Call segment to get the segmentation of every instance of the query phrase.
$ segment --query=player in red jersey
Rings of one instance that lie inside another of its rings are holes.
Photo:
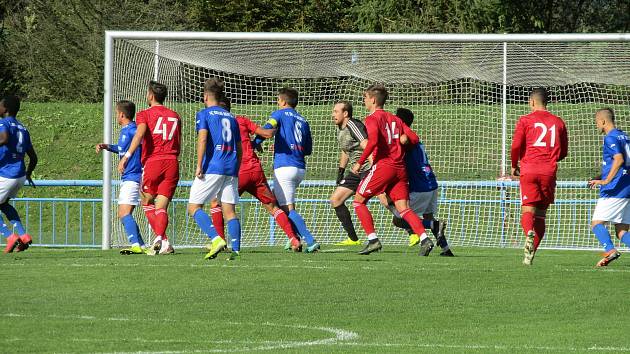
[[[556,182],[557,162],[562,160],[568,155],[568,137],[564,121],[559,117],[552,114],[546,108],[549,98],[549,94],[545,88],[535,88],[530,95],[529,103],[532,113],[520,117],[516,125],[511,148],[512,178],[520,178],[521,200],[522,208],[521,225],[526,236],[523,264],[531,265],[536,251],[545,233],[545,220],[547,209],[554,201]]]
[[[291,249],[296,252],[301,251],[301,244],[299,239],[292,227],[287,215],[283,210],[279,208],[277,201],[269,186],[260,161],[254,150],[251,142],[251,138],[258,135],[268,139],[272,137],[275,129],[263,129],[247,117],[240,115],[235,116],[238,123],[242,142],[242,158],[238,178],[238,189],[239,195],[248,192],[262,203],[264,208],[272,215],[278,224],[283,230],[291,242]],[[218,208],[220,210],[218,201],[216,199],[211,202],[211,207],[213,224],[221,237],[224,237],[222,214],[213,211]],[[226,96],[220,104],[227,110],[231,111],[231,105]]]
[[[420,219],[409,207],[409,192],[403,145],[408,143],[416,145],[419,141],[418,136],[395,115],[384,110],[383,107],[388,97],[387,90],[382,84],[370,85],[364,94],[364,104],[370,113],[365,120],[368,136],[368,142],[359,160],[353,165],[352,169],[355,174],[359,173],[361,167],[371,154],[373,158],[373,164],[368,174],[361,182],[355,195],[353,203],[356,213],[367,235],[368,243],[359,253],[366,255],[379,250],[383,247],[376,235],[372,216],[366,205],[367,201],[373,196],[386,193],[394,203],[397,210],[401,216],[421,238],[421,247],[429,252],[433,247],[433,243],[428,237]]]
[[[179,178],[179,167],[178,158],[181,147],[181,120],[179,115],[174,111],[164,106],[163,103],[167,95],[167,86],[151,80],[148,87],[147,98],[150,108],[137,113],[136,119],[137,131],[127,152],[120,161],[118,167],[119,172],[123,172],[128,159],[142,142],[142,158],[143,172],[141,188],[141,197],[144,211],[152,228],[156,235],[153,245],[146,253],[150,255],[173,253],[173,249],[166,235],[168,220],[167,208],[174,194]]]

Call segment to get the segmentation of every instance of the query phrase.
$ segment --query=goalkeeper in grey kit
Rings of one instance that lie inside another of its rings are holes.
[[[331,205],[335,210],[337,216],[348,235],[346,239],[336,244],[340,246],[350,246],[363,244],[358,238],[353,224],[349,210],[345,204],[346,200],[355,194],[360,182],[367,174],[371,166],[367,163],[363,165],[358,174],[353,173],[350,169],[347,173],[345,167],[354,165],[360,157],[367,142],[367,131],[364,124],[359,120],[352,118],[353,108],[351,103],[347,101],[338,101],[333,108],[333,118],[338,130],[338,142],[341,150],[338,173],[336,181],[337,187],[330,198]]]

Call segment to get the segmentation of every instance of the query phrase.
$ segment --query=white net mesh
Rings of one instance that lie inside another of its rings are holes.
[[[522,240],[519,224],[518,184],[495,182],[502,172],[503,143],[508,151],[516,118],[528,112],[527,98],[534,86],[547,86],[553,97],[549,109],[566,120],[570,142],[569,157],[559,167],[560,182],[556,202],[548,216],[548,234],[541,247],[568,248],[596,248],[597,243],[587,227],[597,194],[586,189],[584,181],[597,174],[600,164],[600,138],[593,124],[594,111],[603,106],[615,108],[622,130],[630,110],[630,43],[621,42],[569,43],[507,43],[507,140],[503,142],[503,43],[324,42],[187,40],[189,41],[159,41],[158,79],[170,88],[167,105],[179,112],[183,120],[183,147],[180,162],[183,184],[190,183],[194,171],[195,151],[194,114],[201,108],[202,84],[210,75],[225,79],[227,96],[231,99],[234,113],[246,115],[261,125],[275,109],[276,94],[282,86],[294,86],[300,93],[299,112],[309,120],[314,140],[314,154],[307,159],[307,182],[299,189],[297,208],[320,243],[333,243],[346,237],[327,199],[333,190],[339,152],[331,111],[335,101],[345,99],[355,103],[355,118],[363,119],[362,93],[369,84],[382,81],[388,88],[391,96],[385,108],[394,112],[397,107],[408,107],[417,115],[413,126],[424,142],[441,185],[439,218],[449,221],[447,236],[453,245],[480,246],[521,246]],[[154,78],[156,40],[115,40],[113,100],[130,99],[143,106],[148,81]],[[243,246],[256,246],[282,243],[285,237],[261,206],[248,195],[244,195],[239,211],[243,226]],[[170,210],[171,220],[168,232],[177,245],[195,246],[207,242],[193,220],[187,216],[185,207],[189,189],[182,185]],[[401,244],[406,240],[404,232],[391,226],[391,215],[374,202],[371,206],[379,236],[388,244]],[[113,245],[126,244],[124,231],[115,218],[115,200],[112,206]],[[268,177],[272,176],[270,151],[260,155]],[[138,211],[136,216],[143,224],[143,235],[150,234],[143,215]],[[358,234],[363,235],[360,225],[355,219]],[[114,127],[114,140],[118,135],[119,127]],[[114,199],[119,190],[113,187]]]

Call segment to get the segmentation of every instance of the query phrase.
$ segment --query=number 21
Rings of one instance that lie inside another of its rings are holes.
[[[541,147],[546,147],[547,145],[545,141],[543,141],[548,131],[551,131],[550,147],[554,147],[555,146],[556,136],[556,126],[554,125],[550,128],[548,129],[546,125],[542,123],[536,123],[534,124],[534,128],[538,128],[538,127],[542,128],[542,131],[540,135],[537,140],[536,140],[532,146]]]

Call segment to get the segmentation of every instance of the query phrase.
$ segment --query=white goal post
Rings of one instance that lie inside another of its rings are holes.
[[[393,111],[398,107],[411,108],[417,116],[413,126],[425,143],[440,183],[440,210],[437,217],[449,221],[449,236],[455,246],[516,247],[522,242],[518,224],[518,183],[496,180],[509,172],[509,147],[515,120],[527,111],[527,94],[535,86],[547,86],[552,94],[550,110],[566,119],[570,138],[569,158],[560,165],[557,204],[550,209],[548,235],[541,247],[571,249],[594,249],[597,241],[589,234],[588,223],[597,193],[585,189],[585,181],[598,171],[601,139],[593,125],[592,119],[595,109],[605,106],[613,107],[620,117],[630,117],[630,34],[401,34],[165,32],[106,31],[105,37],[103,140],[108,143],[116,139],[118,130],[113,119],[113,107],[118,99],[131,99],[142,110],[148,80],[162,81],[170,88],[166,103],[181,114],[184,124],[184,144],[181,159],[181,186],[169,211],[172,220],[168,231],[178,246],[199,246],[205,239],[185,213],[194,157],[194,112],[201,108],[201,86],[207,77],[214,75],[224,79],[235,114],[245,114],[261,125],[274,109],[276,90],[285,85],[295,86],[301,94],[298,109],[310,121],[314,142],[314,153],[307,161],[307,181],[298,194],[298,207],[317,238],[324,243],[338,242],[345,235],[327,200],[333,189],[338,153],[335,128],[330,118],[333,102],[342,99],[354,102],[356,118],[363,119],[365,111],[361,103],[361,93],[370,83],[381,82],[391,91],[386,109]],[[104,153],[103,171],[102,249],[123,245],[126,241],[116,216],[117,183],[116,160]],[[283,241],[282,234],[258,204],[245,195],[239,210],[243,223],[243,246],[273,245]],[[404,232],[391,226],[391,216],[373,202],[370,207],[385,242],[403,244]],[[267,176],[271,178],[271,153],[266,152],[261,155]],[[140,207],[135,213],[146,239],[149,231]],[[360,224],[354,220],[357,233],[363,236]]]

